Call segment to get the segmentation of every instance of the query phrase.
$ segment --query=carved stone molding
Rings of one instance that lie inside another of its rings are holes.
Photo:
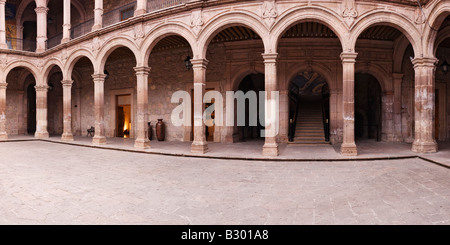
[[[355,0],[344,0],[344,9],[342,13],[344,20],[348,27],[349,27],[353,24],[355,20],[358,16],[358,12],[357,12],[355,4]]]
[[[204,23],[203,18],[202,11],[200,10],[196,10],[191,13],[190,20],[190,26],[193,30],[195,34],[198,34],[201,30]]]
[[[266,25],[270,28],[274,25],[275,21],[276,17],[277,19],[278,14],[275,1],[264,1],[261,8],[261,17],[264,21]]]

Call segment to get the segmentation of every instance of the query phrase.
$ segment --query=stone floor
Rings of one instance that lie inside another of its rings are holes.
[[[220,144],[211,144],[209,156],[214,158],[183,157],[126,152],[132,148],[132,141],[109,139],[108,147],[120,149],[112,150],[56,143],[58,139],[50,139],[54,142],[32,141],[19,137],[8,142],[0,142],[0,224],[203,224],[207,225],[216,224],[230,225],[237,224],[359,224],[450,224],[450,169],[420,158],[409,151],[409,145],[399,145],[399,149],[391,149],[393,144],[359,144],[361,157],[375,157],[356,161],[343,161],[332,146],[325,149],[283,146],[280,157],[292,160],[260,161],[256,159],[261,148],[258,142],[231,145],[225,152],[218,152]],[[152,141],[153,151],[161,153],[188,154],[189,145]],[[448,151],[443,150],[436,154],[426,154],[425,157],[448,161]],[[232,156],[256,157],[251,160],[218,159],[220,154]],[[336,158],[340,161],[308,161],[308,157],[328,159]],[[388,159],[393,156],[410,157],[403,159]],[[80,144],[84,141],[81,137],[73,143]],[[298,161],[293,161],[297,155],[303,157]],[[376,156],[386,158],[383,160],[374,160]],[[290,157],[289,151],[296,155]]]

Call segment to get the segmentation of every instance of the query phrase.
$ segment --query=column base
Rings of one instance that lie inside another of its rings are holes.
[[[263,156],[277,156],[279,155],[279,151],[278,144],[264,144],[263,149]]]
[[[147,138],[147,140],[143,139],[145,140],[140,139],[136,139],[135,142],[134,147],[137,148],[142,149],[146,149],[150,148],[150,142]]]
[[[47,132],[35,132],[35,133],[34,137],[40,139],[50,138],[49,137],[49,133]]]
[[[64,141],[74,141],[73,136],[71,133],[63,133],[61,137],[61,140]]]
[[[37,48],[35,52],[37,53],[41,53],[46,51],[46,49],[44,48]]]
[[[146,10],[144,9],[138,9],[140,10],[136,10],[134,13],[134,16],[137,16],[142,15],[146,13]]]
[[[97,30],[102,29],[102,25],[94,25],[93,24],[92,31],[96,31]]]
[[[343,143],[341,146],[341,155],[344,156],[357,156],[357,148],[355,143],[345,144]]]
[[[66,43],[70,41],[70,38],[64,38],[61,40],[61,44]]]
[[[193,142],[191,146],[191,153],[200,154],[204,154],[208,152],[208,144],[205,142]]]
[[[0,135],[0,141],[8,140],[8,136],[6,132],[1,132]]]
[[[1,43],[0,45],[0,49],[8,49],[8,47],[6,43]]]
[[[106,144],[106,137],[104,136],[94,136],[92,142],[93,145],[102,145]]]
[[[414,141],[413,145],[412,146],[412,151],[418,153],[434,153],[438,151],[438,144],[435,142],[420,142]]]

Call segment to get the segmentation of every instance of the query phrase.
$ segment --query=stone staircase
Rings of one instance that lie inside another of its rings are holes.
[[[302,103],[299,107],[298,111],[296,127],[293,142],[288,142],[291,144],[309,145],[313,145],[330,144],[325,140],[324,129],[322,114],[322,108],[320,103],[312,104],[304,104]]]

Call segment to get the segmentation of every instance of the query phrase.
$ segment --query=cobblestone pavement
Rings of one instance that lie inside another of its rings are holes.
[[[200,224],[222,224],[226,225],[241,224],[432,224],[450,224],[450,170],[418,158],[401,160],[334,162],[279,162],[205,159],[156,155],[99,149],[37,141],[0,143],[0,224]]]

